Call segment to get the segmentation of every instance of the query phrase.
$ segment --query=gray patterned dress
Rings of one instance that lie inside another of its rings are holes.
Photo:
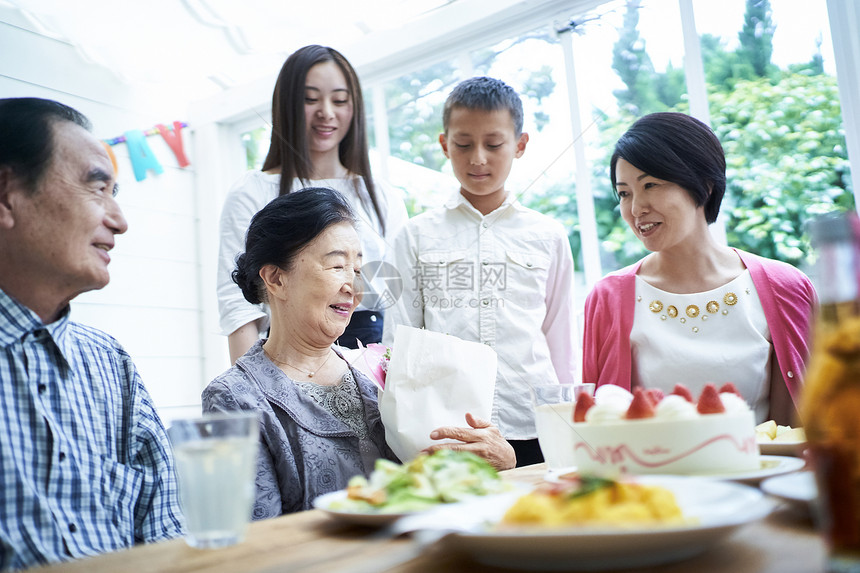
[[[261,340],[236,362],[234,366],[211,382],[202,393],[203,412],[236,411],[259,411],[261,419],[261,443],[257,466],[256,491],[253,519],[262,519],[311,508],[312,501],[319,495],[345,488],[349,479],[356,474],[369,475],[375,459],[382,457],[396,461],[396,457],[385,442],[384,430],[378,409],[376,386],[361,373],[351,368],[338,387],[323,387],[293,381],[264,355]]]

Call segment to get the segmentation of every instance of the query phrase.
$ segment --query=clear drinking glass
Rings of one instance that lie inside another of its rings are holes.
[[[259,437],[259,424],[257,413],[238,412],[209,415],[199,418],[174,421],[168,432],[174,451],[179,488],[180,501],[187,523],[186,543],[195,548],[216,548],[231,545],[242,541],[251,515],[255,486],[254,479]]]
[[[595,392],[595,383],[581,383],[573,385],[574,398],[574,402],[577,400],[581,393],[586,393],[593,397]]]
[[[532,400],[539,443],[549,470],[558,470],[575,466],[573,422],[573,409],[576,397],[582,392],[594,393],[594,383],[573,385],[567,384],[551,384],[532,386]]]

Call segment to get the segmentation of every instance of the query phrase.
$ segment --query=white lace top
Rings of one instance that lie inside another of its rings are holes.
[[[339,384],[330,386],[322,385],[311,382],[294,381],[297,388],[310,397],[324,409],[349,427],[362,440],[366,438],[368,433],[364,410],[359,390],[351,371],[347,371]]]

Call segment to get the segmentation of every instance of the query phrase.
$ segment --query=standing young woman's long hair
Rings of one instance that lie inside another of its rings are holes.
[[[279,195],[290,193],[294,177],[300,179],[304,185],[308,185],[313,173],[307,139],[304,103],[306,78],[309,70],[315,65],[330,61],[335,63],[344,75],[353,103],[353,117],[348,131],[339,144],[339,160],[349,172],[362,178],[384,235],[385,222],[371,174],[368,151],[364,105],[361,87],[355,70],[342,54],[332,48],[316,45],[309,45],[298,50],[288,57],[279,74],[273,94],[272,115],[272,131],[269,151],[262,167],[263,172],[280,167],[281,176]],[[359,198],[363,195],[356,189]]]

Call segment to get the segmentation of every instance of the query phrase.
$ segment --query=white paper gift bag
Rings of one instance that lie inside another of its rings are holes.
[[[452,335],[397,325],[384,391],[380,395],[379,406],[388,444],[401,461],[409,460],[425,448],[440,441],[430,440],[429,433],[440,426],[467,426],[464,413],[469,412],[486,420],[491,419],[498,356],[493,349],[485,345],[460,339]]]

